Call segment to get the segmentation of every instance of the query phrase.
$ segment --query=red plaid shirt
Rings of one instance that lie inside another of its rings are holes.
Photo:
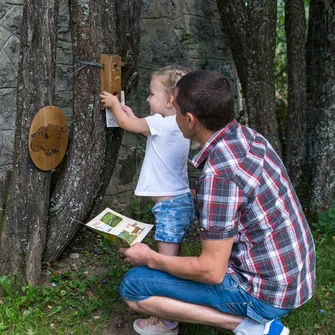
[[[313,239],[298,199],[283,164],[267,140],[255,131],[238,123],[235,119],[223,129],[216,132],[209,140],[193,160],[195,167],[203,169],[196,186],[197,204],[200,214],[200,233],[202,239],[216,240],[234,237],[234,241],[227,271],[242,288],[253,296],[278,308],[295,308],[308,301],[314,292],[315,278],[315,252]]]

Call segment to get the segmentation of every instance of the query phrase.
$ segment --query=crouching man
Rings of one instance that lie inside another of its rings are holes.
[[[214,326],[230,330],[237,335],[289,335],[289,330],[281,323],[280,318],[308,301],[313,296],[315,281],[315,251],[313,239],[299,201],[282,162],[267,140],[254,130],[241,125],[234,119],[233,98],[228,80],[218,72],[196,71],[186,75],[178,82],[174,96],[174,105],[177,111],[177,122],[184,136],[201,144],[202,149],[193,160],[194,166],[202,170],[196,184],[196,201],[200,216],[199,220],[202,249],[200,256],[186,257],[173,257],[157,253],[144,244],[138,243],[128,249],[119,249],[127,261],[136,266],[125,275],[120,290],[122,297],[133,310],[156,317],[136,320],[133,328],[141,335],[178,334],[178,322],[195,323]]]

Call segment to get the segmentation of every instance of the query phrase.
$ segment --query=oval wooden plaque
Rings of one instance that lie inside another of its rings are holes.
[[[30,130],[28,140],[29,153],[35,165],[40,169],[44,171],[49,171],[55,168],[62,160],[66,152],[68,141],[68,130],[66,117],[58,107],[54,106],[46,106],[39,111],[33,121]]]

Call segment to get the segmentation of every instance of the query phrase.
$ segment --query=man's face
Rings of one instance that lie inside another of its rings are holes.
[[[176,121],[182,133],[185,138],[189,138],[188,136],[189,132],[188,125],[188,118],[186,114],[185,116],[181,114],[179,105],[178,104],[176,99],[178,94],[178,88],[175,88],[174,93],[174,97],[173,104],[176,110]]]

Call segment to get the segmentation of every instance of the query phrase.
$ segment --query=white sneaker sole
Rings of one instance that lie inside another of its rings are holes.
[[[133,324],[133,328],[138,334],[143,335],[149,335],[147,334],[152,335],[178,335],[179,330],[177,330],[172,333],[166,334],[168,333],[152,332],[149,333],[144,330],[140,328],[136,325],[136,319]]]

